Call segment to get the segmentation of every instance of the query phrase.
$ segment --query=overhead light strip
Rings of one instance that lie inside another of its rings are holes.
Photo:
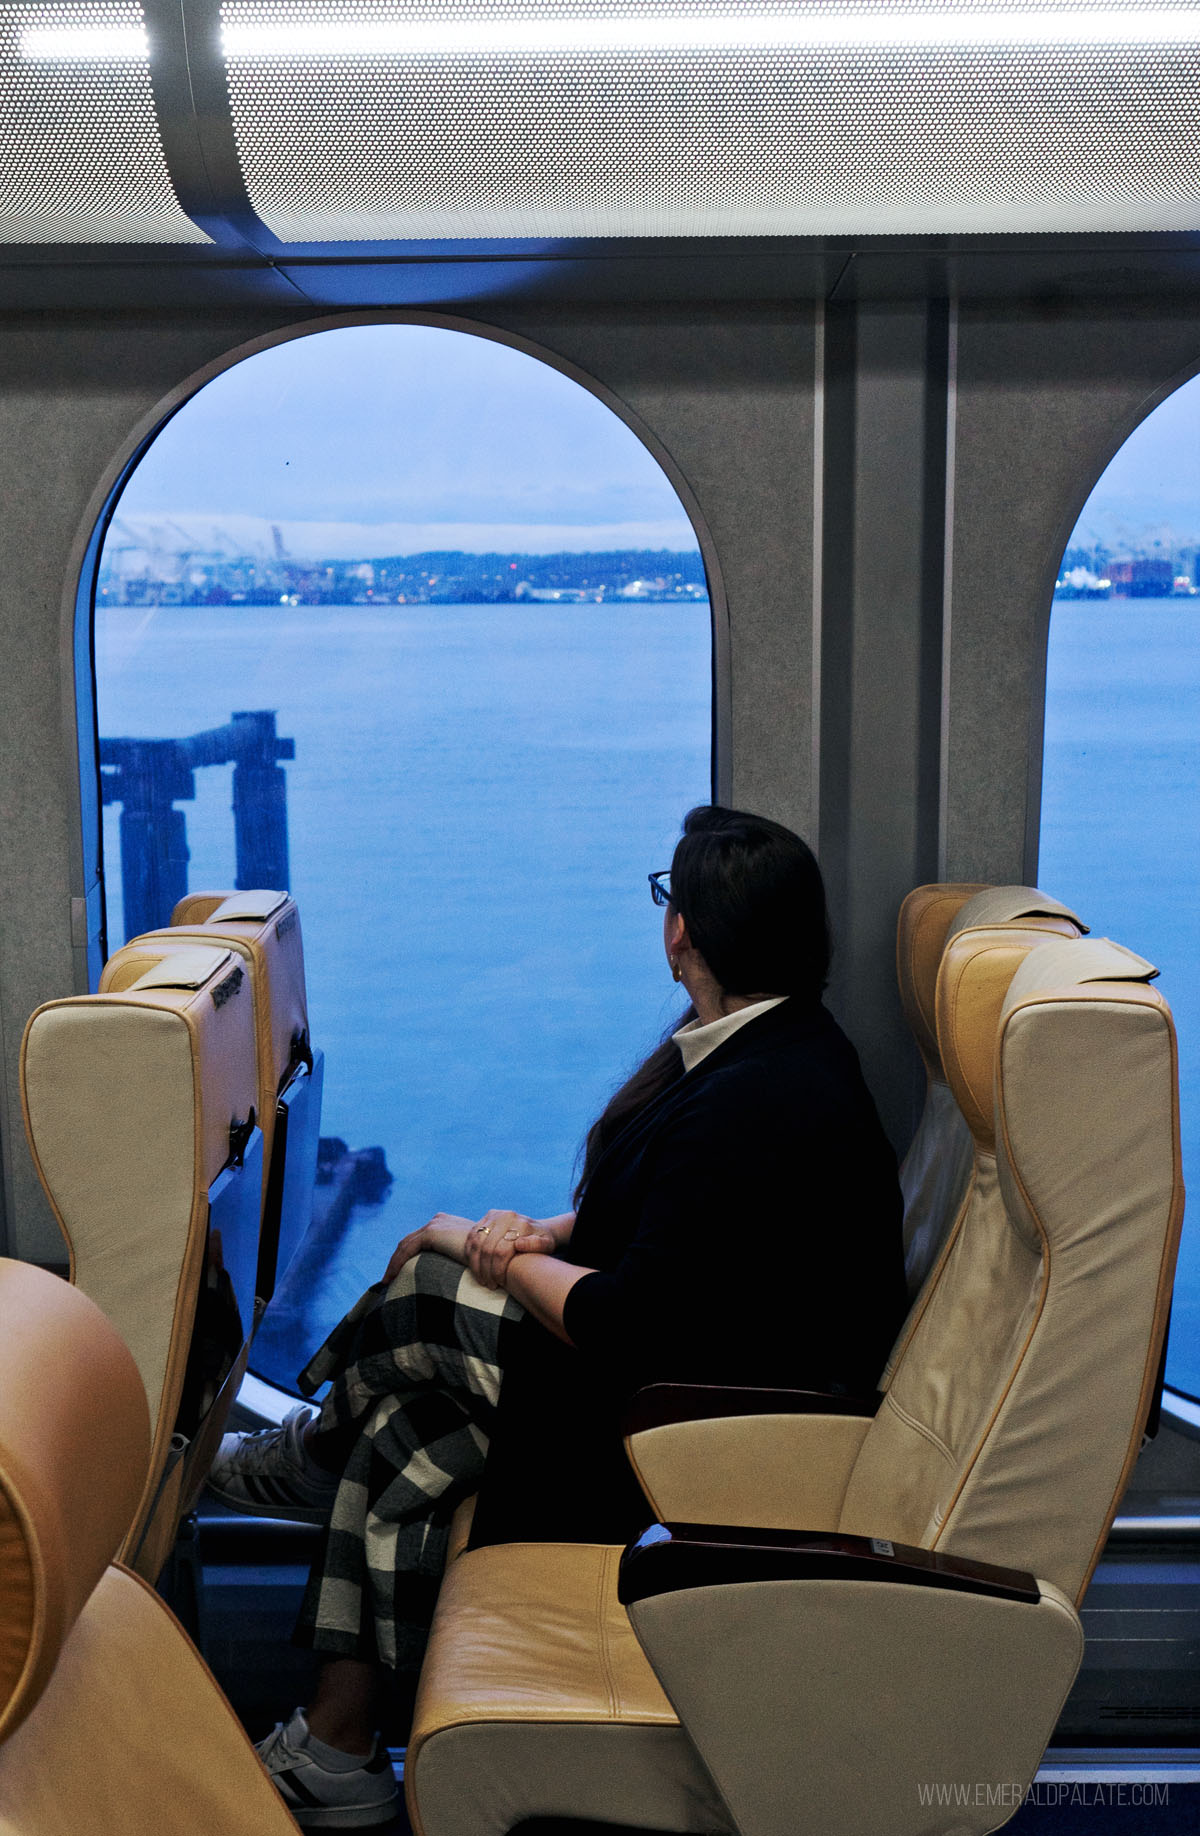
[[[145,30],[140,27],[63,27],[27,28],[20,38],[20,54],[27,59],[90,61],[102,60],[123,61],[132,59],[148,61],[148,42]]]
[[[1200,9],[1059,9],[1043,12],[858,14],[854,15],[758,13],[554,18],[479,18],[373,21],[351,18],[315,22],[227,23],[223,30],[223,48],[228,58],[385,56],[446,58],[490,56],[584,55],[628,52],[819,51],[1011,46],[1122,45],[1195,43],[1200,36]]]
[[[373,21],[358,18],[225,24],[222,35],[223,51],[230,58],[461,57],[596,55],[641,52],[829,51],[1197,44],[1200,39],[1200,8],[1062,8],[1044,11],[827,14],[742,13],[738,14],[533,18],[479,18]],[[20,41],[22,55],[31,59],[82,60],[147,58],[149,44],[142,28],[50,28],[26,29]]]

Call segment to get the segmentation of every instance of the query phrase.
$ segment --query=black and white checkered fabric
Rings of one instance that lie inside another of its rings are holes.
[[[419,1666],[443,1568],[450,1520],[458,1503],[475,1489],[481,1477],[508,1347],[525,1311],[501,1291],[486,1290],[469,1271],[447,1257],[426,1251],[409,1261],[390,1285],[376,1284],[345,1316],[299,1377],[301,1391],[310,1396],[327,1380],[333,1385],[320,1410],[317,1431],[357,1429],[338,1489],[325,1544],[310,1577],[295,1638],[323,1655],[376,1659],[397,1670]]]

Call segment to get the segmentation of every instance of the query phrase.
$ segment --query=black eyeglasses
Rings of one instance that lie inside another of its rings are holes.
[[[648,875],[652,897],[656,906],[666,906],[670,900],[669,870],[662,870]]]

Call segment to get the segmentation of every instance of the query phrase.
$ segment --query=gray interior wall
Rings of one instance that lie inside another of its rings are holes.
[[[897,999],[891,944],[898,905],[908,887],[935,878],[1005,882],[1036,881],[1045,659],[1053,585],[1066,542],[1097,477],[1142,416],[1200,365],[1200,320],[1185,308],[1141,302],[1125,306],[964,306],[940,321],[937,306],[868,305],[829,315],[824,372],[822,650],[820,840],[840,940],[832,1001],[854,1039],[892,1137],[902,1149],[916,1120],[923,1084]]]
[[[886,1127],[900,1152],[911,1137],[925,1089],[919,1061],[900,1007],[894,967],[895,924],[900,903],[910,888],[937,876],[946,469],[953,317],[943,304],[856,307],[829,313],[824,339],[821,536],[819,838],[836,938],[830,1002],[856,1044]]]
[[[25,1020],[38,1003],[72,991],[81,955],[72,951],[71,900],[84,895],[69,651],[63,644],[63,599],[70,586],[72,548],[96,488],[145,416],[195,371],[296,317],[197,313],[188,315],[41,315],[0,320],[0,925],[0,1140],[9,1249],[31,1259],[60,1260],[63,1249],[25,1147],[19,1101],[18,1052]],[[730,606],[733,715],[732,788],[735,798],[807,830],[810,819],[811,542],[813,314],[807,307],[545,313],[486,318],[544,344],[592,374],[644,418],[689,480],[718,547]]]

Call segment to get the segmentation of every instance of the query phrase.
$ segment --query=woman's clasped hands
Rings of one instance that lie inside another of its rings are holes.
[[[507,1268],[516,1255],[527,1253],[553,1254],[557,1246],[555,1236],[539,1221],[512,1211],[490,1209],[469,1232],[467,1238],[467,1264],[483,1286],[493,1289],[504,1288]]]
[[[553,1254],[558,1246],[558,1238],[545,1222],[510,1210],[489,1210],[478,1221],[438,1212],[430,1222],[401,1241],[389,1261],[384,1278],[389,1284],[412,1257],[427,1250],[448,1256],[469,1268],[482,1285],[490,1289],[504,1289],[507,1269],[515,1255],[531,1253]]]

